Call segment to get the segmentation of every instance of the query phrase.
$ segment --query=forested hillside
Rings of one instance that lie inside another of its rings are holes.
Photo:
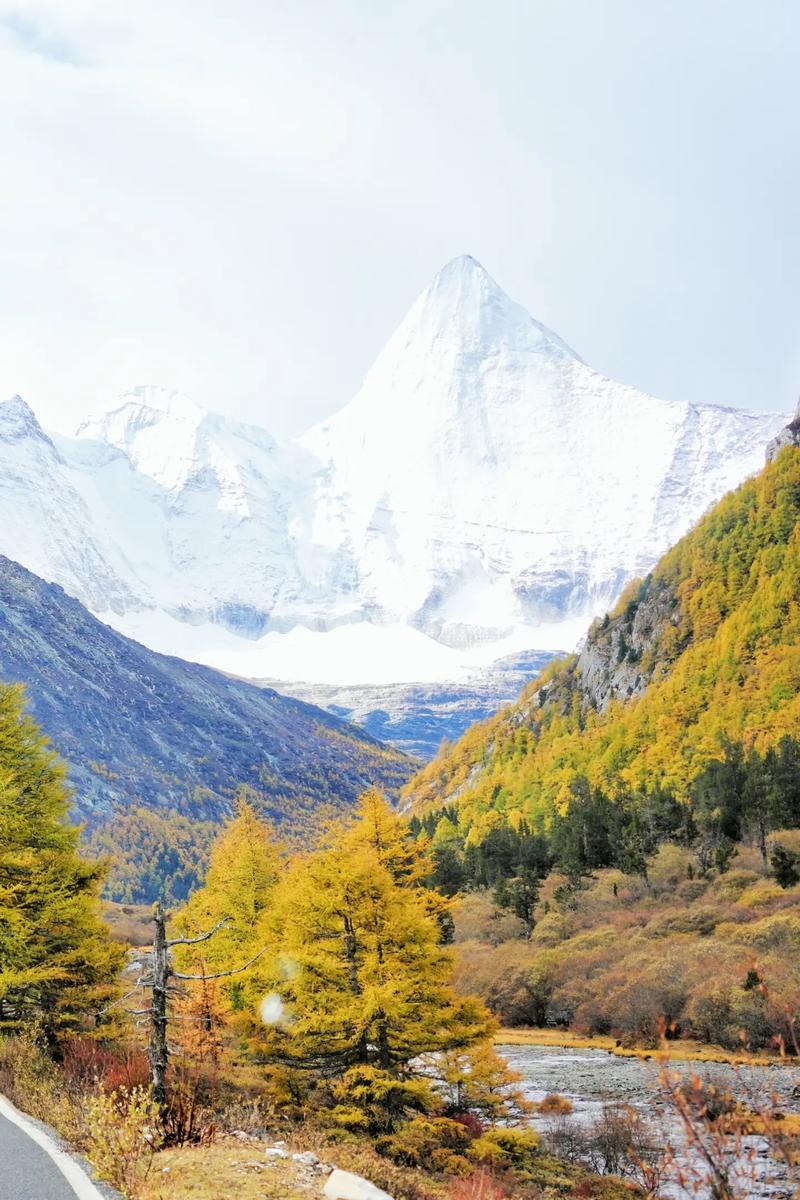
[[[435,885],[458,898],[456,921],[461,986],[479,992],[502,1019],[509,1024],[570,1025],[573,1031],[656,1045],[661,1032],[734,1047],[793,1047],[800,989],[800,450],[788,445],[758,476],[727,497],[591,630],[580,653],[547,668],[514,705],[470,732],[420,773],[405,790],[414,834],[432,850]]]
[[[577,776],[612,797],[666,791],[681,803],[708,764],[724,755],[726,744],[764,753],[800,728],[800,451],[790,445],[757,476],[726,497],[663,558],[650,576],[629,588],[613,612],[593,626],[582,652],[547,668],[514,705],[470,731],[410,781],[403,798],[406,807],[420,813],[455,804],[459,825],[477,845],[497,823],[528,821],[545,826],[569,804]]]

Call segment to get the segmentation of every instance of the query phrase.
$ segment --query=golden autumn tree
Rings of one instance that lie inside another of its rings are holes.
[[[234,819],[225,826],[212,847],[207,875],[203,886],[194,893],[175,920],[174,927],[179,934],[192,936],[219,926],[218,932],[205,942],[179,947],[175,961],[182,971],[198,974],[209,974],[233,968],[247,961],[264,947],[263,915],[268,906],[281,869],[281,849],[269,824],[261,819],[250,804],[240,798]],[[225,1008],[243,1008],[247,975],[228,980],[220,986]],[[208,1003],[216,1005],[216,989],[195,989]]]
[[[70,800],[64,768],[31,718],[24,711],[24,692],[17,686],[0,685],[0,1031],[15,1029],[27,1021],[39,1019],[49,1036],[84,1023],[110,999],[125,950],[110,941],[109,930],[100,917],[99,892],[105,868],[80,857],[78,849],[79,830],[66,819]]]
[[[480,1001],[456,996],[451,986],[452,959],[441,941],[441,930],[431,893],[421,885],[427,871],[403,825],[375,792],[363,798],[355,823],[330,833],[324,846],[310,855],[296,860],[276,892],[271,923],[275,945],[269,981],[283,1004],[283,1019],[274,1029],[265,1050],[286,1060],[332,1072],[361,1068],[358,1079],[371,1096],[396,1086],[390,1080],[411,1074],[409,1065],[417,1056],[472,1045],[488,1038],[493,1021]]]

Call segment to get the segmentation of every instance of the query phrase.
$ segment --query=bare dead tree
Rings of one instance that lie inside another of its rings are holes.
[[[226,917],[205,933],[192,937],[168,939],[166,929],[167,915],[161,902],[157,902],[152,909],[155,931],[152,955],[149,967],[139,978],[135,988],[117,1003],[122,1003],[138,992],[150,992],[150,1002],[145,1007],[129,1011],[132,1015],[146,1019],[149,1026],[148,1054],[153,1097],[163,1115],[167,1107],[167,1077],[170,1055],[168,1031],[172,1017],[169,1011],[169,1001],[177,990],[174,981],[187,982],[207,982],[240,974],[254,964],[265,953],[263,948],[248,961],[238,967],[218,972],[193,974],[180,972],[174,969],[171,952],[175,946],[200,944],[209,940],[216,934],[232,924]]]

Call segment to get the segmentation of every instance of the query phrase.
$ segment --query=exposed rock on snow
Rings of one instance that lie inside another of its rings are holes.
[[[766,455],[766,462],[773,462],[783,447],[789,445],[796,446],[800,445],[800,401],[792,419],[768,445]]]

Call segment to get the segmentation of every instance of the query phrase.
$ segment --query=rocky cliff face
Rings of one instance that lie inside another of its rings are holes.
[[[662,650],[665,628],[680,623],[680,610],[678,599],[665,584],[648,576],[645,580],[630,587],[614,612],[593,624],[567,673],[545,683],[532,697],[535,707],[553,701],[563,712],[568,710],[577,691],[584,714],[591,708],[602,713],[612,700],[626,700],[641,695],[663,668]]]
[[[795,416],[768,445],[765,459],[768,463],[773,461],[784,447],[788,445],[795,446],[800,446],[800,400]]]

